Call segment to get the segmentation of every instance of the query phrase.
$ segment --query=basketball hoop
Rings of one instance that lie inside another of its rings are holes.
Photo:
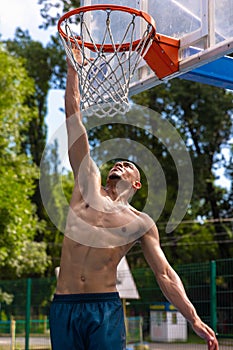
[[[124,114],[129,108],[128,94],[130,81],[136,69],[139,65],[142,59],[147,53],[156,34],[156,28],[154,19],[147,13],[128,7],[108,4],[110,5],[94,5],[81,7],[70,11],[61,17],[58,23],[58,29],[67,55],[78,74],[79,78],[81,97],[81,110],[88,115],[94,114],[100,116],[113,116],[118,113]],[[77,48],[81,54],[81,63],[77,61],[72,49]],[[117,25],[123,27],[124,34],[121,38],[117,38]]]

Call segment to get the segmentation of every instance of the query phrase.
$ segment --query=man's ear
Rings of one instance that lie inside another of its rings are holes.
[[[137,190],[139,190],[142,186],[140,182],[141,181],[134,181],[132,185],[133,188]]]

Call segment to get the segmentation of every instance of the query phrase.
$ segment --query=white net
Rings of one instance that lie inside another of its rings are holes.
[[[79,77],[81,96],[81,110],[88,115],[96,115],[100,117],[109,116],[113,116],[118,113],[123,114],[127,112],[129,108],[128,93],[130,80],[150,46],[154,37],[151,34],[151,25],[143,18],[127,12],[122,15],[122,11],[107,9],[103,10],[76,13],[63,21],[61,28],[65,35],[61,35],[62,41],[68,57],[71,61],[77,72]],[[81,64],[77,62],[72,50],[74,46],[81,52],[82,60]],[[117,34],[116,28],[121,24],[121,34],[123,29],[123,34],[121,38]],[[137,39],[138,33],[139,32],[141,39]],[[93,13],[98,11],[98,17]],[[124,17],[124,21],[120,20]]]

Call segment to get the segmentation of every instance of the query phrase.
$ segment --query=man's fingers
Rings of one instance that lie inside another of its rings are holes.
[[[208,350],[219,350],[218,342],[216,338],[212,339],[214,340],[210,340],[207,342],[208,346]]]

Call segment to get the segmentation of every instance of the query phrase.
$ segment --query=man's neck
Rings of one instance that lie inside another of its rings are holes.
[[[117,202],[121,202],[122,204],[129,205],[128,201],[129,201],[131,191],[129,190],[129,186],[123,188],[123,186],[118,186],[119,182],[114,180],[115,181],[108,182],[106,185],[105,190],[107,194],[112,200]]]

